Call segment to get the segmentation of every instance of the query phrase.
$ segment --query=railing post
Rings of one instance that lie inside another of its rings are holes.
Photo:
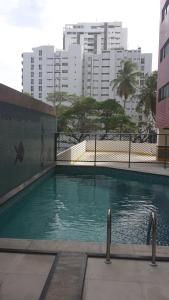
[[[157,229],[156,226],[157,228],[156,223],[156,215],[154,211],[152,214],[153,223],[152,221],[152,266],[156,266],[156,233]]]
[[[164,157],[164,167],[166,170],[167,164],[167,136],[165,133],[165,145],[164,152],[165,150]]]
[[[57,156],[56,151],[56,144],[57,134],[55,132],[54,137],[54,161],[56,161],[56,154]]]
[[[58,148],[57,150],[58,146],[58,133],[55,133],[55,144],[54,142],[55,146],[54,144],[55,150],[55,161],[57,161],[57,156]]]
[[[112,213],[111,209],[108,209],[107,218],[107,237],[106,252],[106,259],[105,263],[107,264],[111,264],[110,255],[111,238],[112,230]]]
[[[96,166],[96,146],[97,138],[97,134],[95,134],[95,138],[94,149],[95,153],[94,151],[94,166]]]
[[[131,133],[129,136],[129,157],[128,168],[130,168],[131,158]]]

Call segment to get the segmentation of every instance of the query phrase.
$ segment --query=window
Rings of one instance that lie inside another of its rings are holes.
[[[109,89],[109,87],[101,87],[101,89]]]
[[[109,96],[109,94],[101,94],[101,96]]]
[[[167,83],[167,84],[159,89],[159,97],[158,98],[159,102],[169,97],[169,83]]]
[[[31,79],[31,84],[34,84],[34,79]]]
[[[43,65],[39,64],[39,70],[42,70],[42,66]]]
[[[35,65],[31,64],[31,70],[34,70],[34,66]]]
[[[141,64],[144,64],[145,63],[145,59],[143,58],[141,58]]]
[[[42,84],[42,79],[39,79],[39,84]]]
[[[160,62],[162,62],[165,57],[168,56],[169,52],[169,38],[167,41],[160,51]]]
[[[64,85],[63,83],[62,87],[65,88],[63,87],[67,88],[68,86],[69,85]]]
[[[42,86],[39,86],[39,91],[42,91]]]
[[[31,57],[31,63],[34,63],[34,59],[35,58]]]
[[[68,73],[68,70],[62,70],[62,73]]]
[[[34,90],[34,86],[31,86],[31,92],[35,91]]]
[[[68,66],[68,63],[62,63],[62,66]]]
[[[39,56],[42,56],[42,50],[39,50]]]
[[[42,72],[39,72],[39,77],[42,77]]]
[[[34,72],[31,72],[31,77],[34,77]]]
[[[42,93],[39,93],[39,98],[42,98]]]

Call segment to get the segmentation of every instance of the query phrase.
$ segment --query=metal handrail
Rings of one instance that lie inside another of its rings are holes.
[[[157,219],[155,211],[151,211],[150,214],[148,227],[147,234],[147,239],[146,244],[149,245],[150,245],[150,235],[152,229],[152,266],[156,266],[157,265],[156,262],[156,247],[157,231]]]
[[[111,238],[112,228],[112,213],[111,209],[108,209],[107,216],[107,236],[106,251],[106,259],[105,263],[107,264],[111,264],[110,255]]]

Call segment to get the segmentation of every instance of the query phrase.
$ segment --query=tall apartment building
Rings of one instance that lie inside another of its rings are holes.
[[[158,70],[157,95],[156,118],[156,124],[159,129],[160,134],[169,134],[169,24],[169,0],[160,0],[160,11],[161,15],[160,20],[159,46],[159,59]],[[167,139],[162,135],[160,135],[158,142],[158,155],[159,159],[169,158],[169,136]]]
[[[65,25],[63,35],[63,49],[68,50],[71,44],[80,44],[84,49],[84,53],[95,53],[93,54],[101,53],[102,50],[112,50],[116,48],[122,48],[127,49],[127,29],[122,27],[122,22],[98,22],[96,23],[85,23],[69,24]]]
[[[54,50],[54,46],[45,46],[37,47],[32,49],[33,51],[29,53],[22,53],[22,80],[23,92],[29,93],[35,98],[46,102],[46,98],[48,94],[57,91],[63,91],[71,94],[82,95],[82,72],[83,56],[82,47],[79,45],[70,45],[69,51],[63,50]]]
[[[130,60],[136,63],[138,67],[138,71],[140,71],[143,75],[140,79],[140,87],[145,83],[143,78],[146,73],[150,74],[152,67],[152,54],[141,54],[141,47],[136,50],[131,50],[117,49],[104,51],[100,54],[86,54],[84,60],[84,65],[83,96],[91,96],[97,100],[116,99],[122,106],[123,104],[122,99],[118,96],[115,90],[112,90],[111,81],[117,78],[119,70],[123,67],[120,61],[126,60]],[[138,115],[136,112],[136,108],[138,101],[137,97],[126,103],[126,111],[131,117],[137,121]]]
[[[100,101],[110,98],[116,99],[119,103],[123,104],[122,100],[118,97],[116,91],[112,91],[111,81],[117,77],[120,69],[122,68],[121,61],[126,59],[130,59],[137,64],[138,70],[145,74],[151,72],[152,62],[152,54],[141,54],[141,47],[136,50],[127,50],[127,29],[122,28],[122,22],[113,22],[111,23],[80,23],[72,25],[66,25],[63,33],[64,39],[64,50],[55,50],[53,46],[45,46],[34,48],[31,53],[23,53],[23,61],[22,78],[23,92],[29,93],[34,97],[40,100],[46,101],[48,93],[59,91],[63,91],[72,94],[86,96],[90,96]],[[126,105],[126,112],[137,122],[139,117],[135,110],[138,99],[135,98]],[[140,86],[144,84],[143,77],[140,80]]]

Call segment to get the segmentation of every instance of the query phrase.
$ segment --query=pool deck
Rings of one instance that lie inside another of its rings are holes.
[[[169,299],[169,247],[158,246],[157,251],[158,263],[157,267],[150,266],[151,254],[151,246],[141,245],[111,245],[112,264],[108,265],[104,263],[106,244],[83,243],[74,241],[23,240],[2,238],[0,241],[0,300],[25,300],[29,299],[34,300],[41,300],[45,299],[50,300],[103,300],[115,299],[120,300],[142,300],[164,300]]]
[[[104,167],[115,168],[123,170],[135,171],[140,172],[153,174],[169,176],[169,166],[167,162],[166,165],[166,169],[164,162],[160,162],[156,161],[156,157],[155,156],[147,155],[131,154],[130,167],[128,162],[129,158],[127,153],[107,152],[97,152],[96,163],[94,163],[94,158],[95,160],[94,153],[92,152],[85,152],[78,160],[70,162],[65,162],[60,161],[56,162],[56,165],[68,165],[89,166],[93,166]]]
[[[142,300],[169,300],[169,246],[157,246],[157,267],[152,267],[150,263],[151,257],[151,246],[141,245],[111,245],[112,264],[108,265],[104,263],[106,245],[92,243],[72,241],[25,240],[1,238],[0,241],[0,299],[3,300],[86,300]],[[114,168],[160,175],[169,176],[169,168],[164,169],[163,165],[142,163],[131,163],[131,168],[128,168],[128,163],[119,163],[97,162],[97,166],[104,166]],[[82,162],[78,161],[73,163],[73,165],[87,165],[92,166],[93,162]]]

